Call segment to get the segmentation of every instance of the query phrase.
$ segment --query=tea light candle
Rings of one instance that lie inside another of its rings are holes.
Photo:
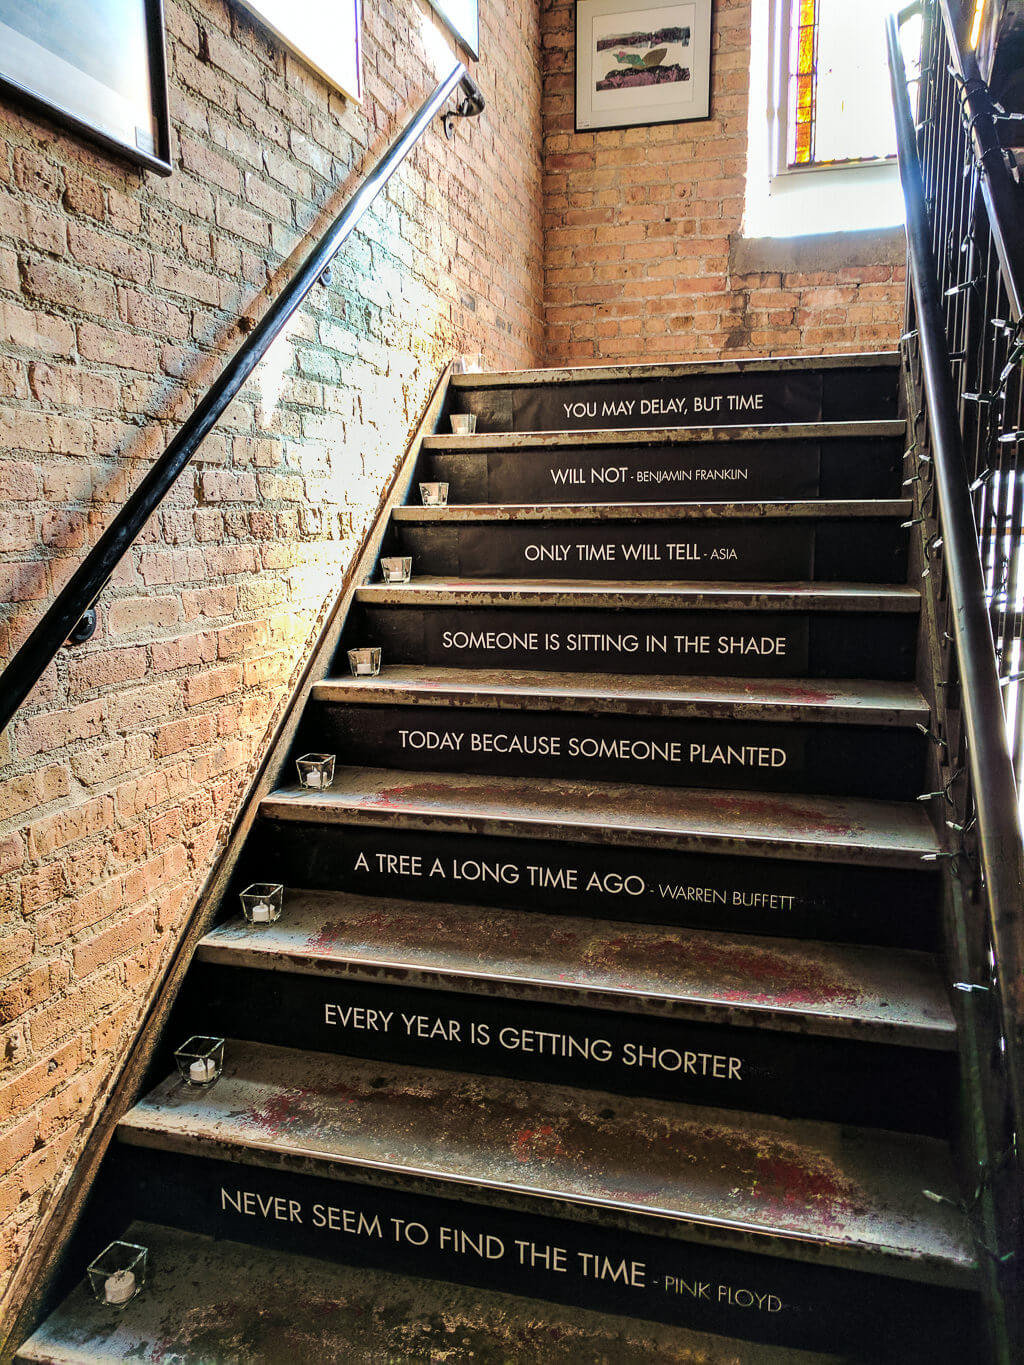
[[[272,914],[272,908],[267,902],[259,902],[251,908],[250,917],[252,923],[270,923]]]
[[[475,434],[477,421],[477,414],[452,414],[450,418],[453,434],[460,435]]]
[[[207,1057],[193,1060],[189,1067],[189,1078],[193,1083],[206,1084],[216,1078],[216,1066],[212,1058]]]
[[[308,788],[322,788],[322,775],[320,771],[316,769],[311,769],[306,772],[304,782]]]
[[[443,506],[447,504],[448,486],[447,482],[426,482],[419,485],[422,502],[424,506]]]
[[[411,577],[412,561],[412,556],[391,556],[381,558],[382,575],[386,583],[408,583]]]
[[[104,1283],[104,1299],[106,1303],[113,1305],[121,1305],[126,1303],[135,1296],[137,1285],[136,1276],[131,1270],[122,1269],[108,1276]]]

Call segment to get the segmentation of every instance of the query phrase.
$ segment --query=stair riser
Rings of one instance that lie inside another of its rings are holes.
[[[345,764],[423,770],[616,781],[648,785],[829,794],[913,800],[924,787],[925,738],[916,730],[878,726],[745,722],[728,719],[680,720],[623,715],[588,715],[413,706],[347,706],[319,704],[306,710],[295,752],[329,751]]]
[[[897,583],[907,578],[907,533],[896,519],[855,518],[822,522],[782,517],[637,524],[628,522],[570,523],[532,522],[418,525],[402,522],[393,527],[402,552],[413,555],[415,573],[442,576],[641,582],[645,581],[848,582]]]
[[[868,1365],[917,1365],[973,1362],[977,1312],[973,1298],[963,1292],[681,1240],[663,1234],[663,1220],[650,1220],[658,1231],[638,1231],[605,1224],[596,1209],[580,1220],[554,1216],[542,1201],[537,1211],[506,1207],[478,1192],[475,1202],[387,1187],[386,1177],[369,1170],[361,1173],[371,1184],[122,1145],[108,1166],[107,1199],[131,1205],[139,1217],[197,1232],[339,1262],[427,1276],[799,1349],[834,1349],[837,1343]]]
[[[897,415],[897,374],[891,367],[874,369],[857,368],[686,375],[676,378],[611,380],[599,382],[541,383],[503,387],[456,387],[452,393],[451,411],[476,413],[479,432],[516,431],[561,431],[791,423],[800,422],[893,420]]]
[[[197,962],[178,1003],[172,1038],[196,1033],[232,1037],[243,1027],[247,1039],[281,1046],[441,1069],[473,1072],[672,1101],[946,1136],[955,1104],[956,1062],[950,1053],[771,1029],[767,1020],[758,1028],[669,1019],[521,998],[495,984],[487,996],[339,978],[332,981],[312,975]],[[822,990],[822,980],[804,981],[795,977],[765,991],[783,1005]]]
[[[383,647],[385,662],[477,668],[517,668],[652,675],[811,678],[874,678],[882,680],[910,680],[914,675],[917,617],[913,612],[879,616],[861,612],[729,611],[719,609],[627,612],[581,606],[574,608],[409,607],[364,605],[352,615],[347,631],[347,645],[377,644]]]
[[[343,824],[308,824],[262,818],[244,854],[236,881],[239,888],[254,881],[273,880],[295,887],[509,908],[519,908],[596,918],[778,936],[932,949],[936,946],[939,879],[935,872],[693,853],[566,842],[556,839],[515,839],[434,829],[366,828]]]
[[[581,503],[799,500],[819,497],[864,499],[901,497],[903,442],[886,440],[774,441],[711,443],[692,446],[651,445],[639,447],[593,446],[581,451],[555,447],[549,451],[505,450],[476,453],[429,451],[424,478],[448,481],[450,504]]]

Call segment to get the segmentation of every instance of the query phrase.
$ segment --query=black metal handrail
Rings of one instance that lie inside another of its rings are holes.
[[[938,508],[921,517],[942,529],[930,532],[931,550],[941,550],[940,588],[955,664],[940,687],[959,683],[959,714],[962,719],[967,787],[963,802],[971,816],[960,814],[952,829],[963,832],[970,826],[979,864],[963,902],[985,907],[980,922],[963,924],[961,937],[974,946],[968,955],[975,978],[958,984],[966,992],[980,992],[993,1000],[996,1043],[985,1066],[1002,1090],[992,1110],[1008,1114],[1010,1133],[993,1135],[995,1151],[1017,1170],[1011,1185],[1020,1191],[1019,1142],[1024,1132],[1024,863],[1016,784],[1007,736],[986,579],[962,438],[960,405],[952,377],[952,361],[947,340],[947,305],[958,293],[941,289],[934,241],[945,241],[946,225],[936,226],[930,217],[898,26],[918,4],[887,20],[887,40],[901,179],[906,203],[910,285],[923,408],[913,421],[911,452],[918,453],[919,432],[925,433],[930,464],[919,463],[911,481],[928,490],[917,495],[919,508],[928,507],[933,487]],[[992,1254],[1019,1254],[1020,1216],[1017,1207],[997,1211],[1008,1236]],[[966,114],[976,136],[983,132],[973,108]],[[958,771],[952,772],[946,792],[965,780]],[[964,181],[959,163],[951,170],[951,179]],[[948,207],[933,204],[933,213],[942,218]],[[964,231],[959,219],[948,232]]]
[[[328,267],[333,258],[457,86],[464,92],[453,115],[474,117],[484,109],[484,96],[460,61],[436,87],[369,174],[231,358],[164,451],[123,506],[0,676],[0,733],[78,625],[91,610],[121,560],[257,364]]]

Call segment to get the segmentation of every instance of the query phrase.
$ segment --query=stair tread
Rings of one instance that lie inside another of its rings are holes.
[[[535,1197],[659,1218],[659,1232],[706,1240],[777,1238],[771,1249],[779,1254],[953,1285],[974,1285],[975,1261],[970,1233],[958,1208],[923,1197],[923,1187],[952,1199],[956,1190],[948,1149],[935,1139],[629,1097],[317,1053],[228,1040],[223,1076],[209,1089],[190,1088],[175,1073],[159,1084],[119,1122],[118,1136],[127,1143],[205,1156],[226,1152],[236,1161],[310,1170],[345,1180],[357,1167],[404,1182],[419,1178],[510,1196]]]
[[[411,827],[547,837],[599,842],[695,848],[705,852],[745,852],[771,856],[919,867],[922,855],[937,853],[942,848],[923,807],[918,804],[780,793],[650,787],[558,779],[339,767],[327,792],[291,787],[272,792],[260,803],[264,815],[291,820],[356,822],[375,825],[394,823],[402,816]]]
[[[458,1365],[475,1361],[514,1360],[517,1365],[579,1364],[586,1359],[609,1365],[683,1365],[685,1361],[716,1365],[838,1365],[849,1356],[796,1351],[499,1292],[386,1271],[341,1265],[310,1256],[257,1247],[140,1221],[129,1225],[122,1238],[150,1249],[146,1290],[115,1313],[95,1301],[82,1281],[18,1352],[16,1361],[27,1365],[110,1365],[119,1360],[149,1365],[244,1365],[248,1362],[277,1365],[290,1361],[361,1365],[445,1361]]]
[[[626,365],[616,364],[457,374],[450,376],[454,390],[465,389],[645,379],[653,380],[702,375],[715,376],[737,373],[863,368],[899,368],[899,353],[886,351],[811,356],[757,357],[746,359],[634,364]]]
[[[435,507],[425,507],[412,504],[396,507],[391,515],[395,523],[436,523],[447,524],[493,522],[628,522],[708,520],[805,520],[910,517],[914,506],[910,498],[891,499],[780,500],[748,502],[718,502],[696,501],[664,502],[573,503],[555,502],[522,504],[502,503],[461,503]]]
[[[906,422],[893,420],[782,423],[771,425],[742,424],[684,428],[674,427],[615,428],[560,432],[494,432],[459,435],[436,434],[424,437],[423,448],[428,451],[456,451],[462,453],[481,453],[493,449],[534,450],[545,453],[564,447],[612,446],[619,445],[632,447],[653,444],[684,445],[738,441],[795,440],[837,438],[893,438],[905,435]]]
[[[204,961],[385,981],[390,968],[395,984],[492,994],[494,984],[519,997],[627,1009],[682,1019],[751,1026],[794,1028],[800,1032],[945,1049],[955,1048],[955,1021],[934,960],[925,953],[586,919],[567,916],[309,890],[287,890],[283,917],[272,925],[252,926],[239,916],[207,933],[197,951]]]
[[[521,669],[471,669],[411,664],[385,666],[375,678],[335,676],[313,685],[315,701],[366,704],[407,704],[599,711],[678,717],[731,715],[780,721],[798,719],[870,724],[908,725],[927,721],[929,709],[916,684],[867,680],[814,680],[593,673],[567,673]]]
[[[477,578],[450,578],[438,576],[416,576],[410,583],[399,585],[370,584],[356,589],[356,600],[365,604],[509,606],[517,605],[569,607],[582,606],[667,609],[806,610],[914,613],[920,610],[920,592],[915,588],[901,584],[825,583],[659,582]]]

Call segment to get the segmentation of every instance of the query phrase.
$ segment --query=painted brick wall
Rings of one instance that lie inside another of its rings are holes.
[[[544,63],[546,350],[550,364],[682,359],[703,355],[788,354],[887,348],[898,339],[903,302],[903,266],[869,262],[855,267],[808,265],[800,269],[760,269],[758,263],[736,263],[746,174],[750,22],[750,0],[714,0],[712,114],[710,121],[583,133],[574,133],[574,0],[540,0]]]
[[[540,97],[538,13],[530,0],[488,0],[483,10],[487,112],[447,144],[437,123],[344,256],[255,375],[103,596],[97,638],[59,659],[0,745],[0,1285],[64,1177],[137,1023],[140,1007],[213,863],[291,680],[379,502],[413,421],[450,354],[481,349],[494,366],[526,366],[541,359]],[[138,174],[53,125],[0,104],[0,635],[0,660],[10,655],[241,335],[237,314],[260,315],[263,290],[312,226],[334,216],[369,152],[377,154],[452,61],[434,63],[437,28],[420,0],[365,5],[365,103],[360,110],[342,99],[223,0],[169,0],[167,17],[176,174],[168,180]]]

